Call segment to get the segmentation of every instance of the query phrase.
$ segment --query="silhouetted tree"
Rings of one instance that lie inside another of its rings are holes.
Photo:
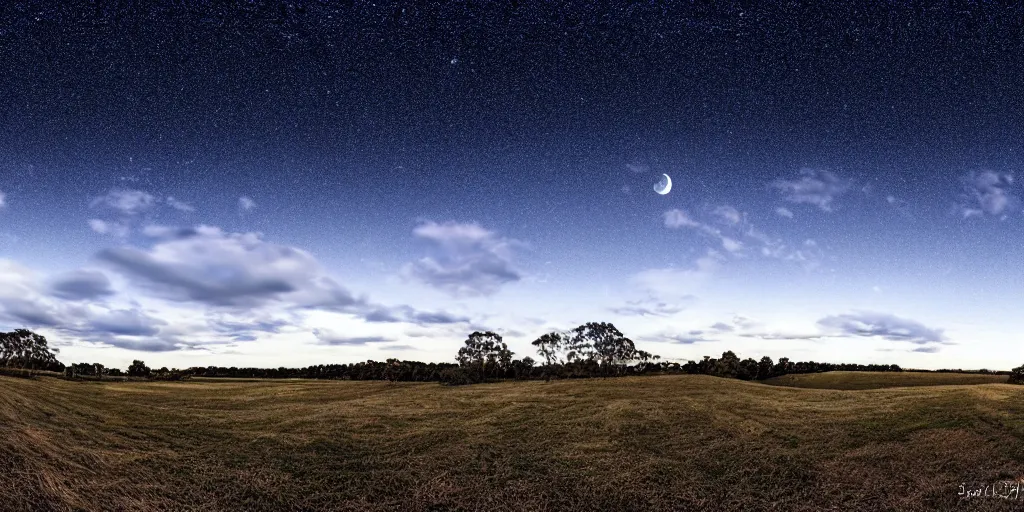
[[[620,373],[621,366],[635,359],[638,353],[632,340],[626,337],[611,323],[591,322],[574,328],[570,333],[570,340],[569,345],[572,354],[576,354],[578,359],[585,360],[593,360],[599,362],[602,373],[606,374],[613,369],[616,374]]]
[[[756,378],[759,370],[759,363],[755,360],[751,358],[748,358],[741,361],[739,365],[739,369],[736,377],[743,380],[751,380]]]
[[[512,363],[512,369],[513,373],[512,377],[518,380],[529,379],[532,375],[535,363],[533,359],[527,356],[520,360],[514,360]]]
[[[729,378],[736,378],[740,371],[740,361],[737,355],[731,351],[727,351],[723,353],[722,358],[717,361],[714,366],[713,374],[717,376]]]
[[[543,335],[531,343],[536,347],[540,356],[544,358],[546,365],[553,365],[561,362],[558,357],[559,353],[562,349],[562,344],[565,337],[562,333],[553,332]]]
[[[475,331],[465,340],[465,346],[459,349],[457,359],[460,365],[466,368],[470,368],[477,372],[481,381],[491,376],[497,376],[503,373],[510,365],[512,358],[513,352],[509,351],[501,336],[491,331],[483,332]]]
[[[19,329],[14,331],[0,333],[0,366],[55,371],[63,371],[65,366],[57,361],[54,351],[49,348],[45,337],[25,329]]]
[[[149,377],[151,373],[151,369],[141,360],[133,360],[132,364],[128,368],[127,372],[128,376],[137,377]],[[164,368],[158,373],[166,373],[166,368]]]
[[[771,358],[767,356],[763,356],[758,363],[757,380],[763,380],[773,377],[772,373],[774,364]]]
[[[772,373],[776,376],[787,375],[785,374],[791,373],[791,364],[789,358],[785,357],[781,357],[775,366]]]

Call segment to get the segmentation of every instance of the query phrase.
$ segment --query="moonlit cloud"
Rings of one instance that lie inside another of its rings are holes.
[[[125,215],[134,215],[145,211],[151,208],[157,203],[157,199],[149,193],[140,190],[130,189],[113,189],[103,196],[95,198],[91,203],[91,207],[106,207],[117,211]]]
[[[608,308],[613,313],[625,316],[653,316],[658,317],[671,316],[684,310],[686,306],[696,300],[696,297],[690,296],[684,296],[673,302],[667,302],[654,297],[636,300],[627,300],[625,306]]]
[[[971,172],[962,178],[964,192],[963,197],[963,202],[960,206],[961,215],[965,218],[987,215],[994,216],[1001,216],[1015,209],[1020,202],[1011,192],[1014,180],[1013,176],[1008,173],[998,173],[991,171]]]
[[[713,213],[721,219],[725,223],[729,225],[738,225],[742,220],[742,214],[735,207],[724,205],[715,208]]]
[[[685,332],[665,332],[652,336],[646,338],[650,341],[655,341],[679,344],[688,345],[701,342],[708,342],[712,340],[704,336],[704,332],[700,330],[693,330]]]
[[[723,248],[728,251],[732,253],[736,253],[741,251],[744,245],[740,242],[731,238],[723,236],[721,239]]]
[[[136,309],[119,309],[117,310],[109,310],[94,316],[89,320],[89,327],[95,332],[109,334],[131,336],[153,336],[159,332],[159,326],[166,325],[165,321],[152,317]]]
[[[826,212],[833,212],[833,202],[836,197],[845,193],[850,189],[851,183],[847,180],[841,179],[829,171],[809,169],[801,169],[799,178],[791,180],[777,179],[769,185],[783,194],[783,198],[790,202],[811,204]]]
[[[696,260],[691,268],[684,269],[674,268],[660,268],[644,270],[634,275],[631,279],[632,283],[653,297],[664,298],[668,297],[683,298],[691,296],[692,292],[704,284],[721,265],[722,257],[717,251],[708,250],[706,254]]]
[[[171,300],[199,302],[211,306],[253,307],[275,303],[283,306],[345,309],[361,302],[326,274],[310,254],[300,249],[266,242],[256,233],[227,233],[215,227],[199,226],[193,235],[159,241],[152,248],[119,247],[102,250],[97,256],[102,261],[137,284]]]
[[[408,264],[402,270],[403,275],[441,290],[453,296],[484,296],[496,294],[504,285],[522,280],[522,275],[513,266],[511,260],[511,247],[515,242],[501,237],[475,223],[440,223],[425,221],[415,228],[413,233],[419,239],[427,242],[435,254]]]
[[[904,341],[919,344],[923,344],[931,342],[941,342],[945,340],[942,330],[927,327],[920,323],[912,320],[901,318],[891,314],[872,312],[857,312],[859,313],[828,316],[818,321],[818,325],[836,334],[851,336],[878,337],[893,341]]]
[[[109,296],[114,294],[109,278],[102,272],[94,270],[76,270],[60,275],[53,279],[50,285],[50,292],[53,296],[68,300],[93,300]]]
[[[51,327],[60,325],[62,322],[55,310],[49,305],[44,302],[38,300],[21,298],[14,298],[8,297],[2,301],[3,309],[2,314],[7,318],[28,327]]]
[[[241,196],[238,201],[238,206],[241,211],[248,211],[253,209],[256,205],[255,201],[247,196]]]
[[[382,336],[345,336],[326,329],[314,329],[313,332],[321,344],[335,346],[360,346],[375,343],[383,343],[396,341]]]
[[[169,196],[166,200],[167,204],[173,208],[183,212],[194,212],[195,208],[189,204]]]
[[[705,224],[695,221],[686,211],[679,209],[672,209],[663,214],[664,225],[668,228],[679,228],[683,227],[698,228],[703,228]]]
[[[806,240],[802,246],[788,246],[781,240],[760,231],[750,222],[742,212],[730,206],[719,206],[711,212],[725,225],[719,228],[700,221],[682,209],[675,209],[664,212],[663,217],[664,225],[670,229],[687,228],[717,240],[725,251],[734,257],[743,257],[745,248],[749,245],[754,252],[764,257],[799,263],[806,271],[818,268],[824,256],[823,252],[814,240]]]
[[[119,222],[110,222],[98,219],[89,219],[88,224],[94,232],[105,235],[109,235],[120,238],[127,237],[130,232],[129,227]]]
[[[784,207],[776,207],[774,211],[779,216],[791,219],[795,216],[792,211]]]

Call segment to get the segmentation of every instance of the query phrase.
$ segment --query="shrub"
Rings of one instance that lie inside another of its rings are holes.
[[[1024,384],[1024,365],[1017,367],[1012,369],[1008,379],[1008,383],[1013,384]]]
[[[455,368],[447,368],[440,373],[440,379],[441,383],[452,386],[473,384],[481,382],[479,373],[464,367],[459,367]]]

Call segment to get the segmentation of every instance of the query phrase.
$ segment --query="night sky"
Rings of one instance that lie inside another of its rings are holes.
[[[499,331],[518,356],[536,356],[529,343],[541,334],[591,321],[611,321],[645,350],[681,361],[734,349],[740,356],[946,368],[1008,369],[1024,361],[1019,338],[1024,329],[1024,225],[1019,202],[1024,118],[1024,10],[987,5],[961,8],[901,2],[839,5],[707,6],[564,7],[550,3],[266,3],[246,2],[244,7],[101,8],[71,1],[59,7],[21,2],[0,7],[0,329],[29,328],[46,335],[64,363],[85,361],[125,367],[136,357],[153,366],[290,366],[394,358],[451,362],[466,336],[475,329]],[[666,196],[653,190],[664,173],[674,182]]]

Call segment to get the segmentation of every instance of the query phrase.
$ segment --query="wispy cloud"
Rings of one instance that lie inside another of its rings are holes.
[[[648,293],[653,297],[664,298],[681,298],[691,297],[692,292],[702,285],[721,267],[722,255],[715,250],[708,250],[706,254],[696,260],[691,268],[660,268],[644,270],[634,275],[631,279],[632,283]]]
[[[669,228],[680,228],[685,227],[701,229],[705,229],[705,225],[693,219],[686,211],[679,209],[667,210],[663,215],[664,225]]]
[[[794,213],[790,210],[784,207],[776,207],[774,211],[779,216],[791,219],[794,217]]]
[[[724,235],[720,229],[705,223],[697,221],[685,211],[680,209],[672,209],[663,214],[664,225],[670,229],[689,228],[718,240],[723,249],[731,253],[739,253],[743,248],[743,244],[734,238]],[[731,225],[739,224],[740,213],[731,207],[720,207],[716,212],[722,212],[723,218]],[[734,218],[737,222],[729,222]]]
[[[743,215],[736,208],[726,205],[719,206],[714,209],[713,213],[721,219],[725,223],[729,225],[738,225],[743,219]]]
[[[724,227],[720,228],[700,221],[684,210],[676,209],[666,211],[663,216],[665,226],[674,229],[684,228],[693,230],[718,241],[726,252],[735,257],[742,257],[746,255],[745,249],[749,246],[762,256],[777,259],[796,262],[809,271],[818,267],[824,257],[823,252],[814,240],[805,240],[801,246],[789,247],[780,240],[760,231],[748,220],[746,215],[731,206],[724,205],[714,208],[711,213],[718,217]]]
[[[241,196],[238,201],[238,206],[240,210],[244,212],[249,211],[256,207],[256,204],[254,200],[247,196]]]
[[[815,205],[822,210],[828,212],[833,211],[833,202],[836,197],[845,193],[851,188],[851,181],[843,179],[828,171],[809,169],[801,169],[799,178],[791,180],[778,179],[770,183],[770,187],[775,189],[782,193],[785,200],[795,203],[803,203]]]
[[[721,322],[719,322],[712,325],[711,329],[724,332],[731,332],[735,330],[734,326]]]
[[[110,296],[114,294],[109,278],[102,272],[94,270],[77,270],[59,275],[51,281],[49,286],[50,292],[53,296],[68,300],[93,300]]]
[[[964,193],[962,197],[963,201],[959,206],[960,212],[964,218],[987,215],[996,216],[1002,216],[1017,208],[1019,201],[1010,191],[1015,178],[1009,173],[999,173],[991,171],[971,172],[962,178]]]
[[[166,325],[167,322],[150,316],[137,309],[111,309],[93,316],[89,319],[88,326],[94,332],[117,335],[134,336],[153,336],[159,332],[159,326]]]
[[[396,341],[392,339],[380,336],[347,336],[341,335],[326,329],[314,329],[313,333],[318,339],[320,344],[335,346],[360,346],[375,343],[383,343]]]
[[[120,238],[127,237],[130,232],[130,230],[128,226],[119,222],[107,221],[96,219],[89,219],[88,224],[94,232],[105,235],[109,235]]]
[[[941,329],[930,328],[913,320],[901,318],[891,314],[874,312],[856,312],[858,313],[829,316],[818,321],[818,325],[833,333],[847,336],[878,337],[894,341],[904,341],[919,344],[944,342],[945,338]]]
[[[380,348],[388,350],[407,351],[416,350],[420,349],[411,345],[401,344],[396,344],[394,345],[390,345],[380,346]]]
[[[6,195],[4,192],[0,191],[0,209],[6,207]]]
[[[300,249],[266,242],[256,233],[226,233],[216,227],[200,226],[189,236],[158,241],[152,248],[119,247],[103,250],[97,255],[100,260],[135,283],[171,300],[196,302],[212,306],[252,307],[272,303],[288,306],[344,310],[362,302],[325,274],[316,260],[308,253]]]
[[[511,260],[511,246],[516,242],[500,237],[476,223],[458,223],[454,222],[440,223],[425,221],[415,228],[413,233],[416,237],[429,243],[435,254],[408,264],[401,269],[403,275],[434,287],[454,296],[483,296],[496,294],[504,285],[522,280],[522,274],[513,267]]]
[[[692,344],[700,342],[704,342],[715,341],[706,337],[704,331],[700,330],[691,330],[686,332],[664,332],[645,338],[649,341],[654,341],[681,344]]]
[[[669,302],[653,297],[635,300],[627,300],[625,306],[609,308],[610,312],[625,316],[653,316],[660,317],[673,315],[686,309],[687,305],[695,301],[697,298],[691,295],[682,297],[675,301]]]
[[[140,190],[130,189],[114,189],[103,195],[92,200],[91,207],[97,207],[104,206],[117,211],[125,215],[134,215],[145,211],[151,208],[157,203],[157,199],[149,193]]]
[[[390,323],[405,322],[422,326],[467,323],[471,320],[467,317],[440,311],[420,311],[406,305],[392,307],[380,306],[374,306],[366,309],[362,314],[363,320],[373,323]]]
[[[194,212],[195,208],[191,205],[185,202],[178,200],[173,197],[167,197],[166,201],[169,206],[180,211],[185,212]]]

